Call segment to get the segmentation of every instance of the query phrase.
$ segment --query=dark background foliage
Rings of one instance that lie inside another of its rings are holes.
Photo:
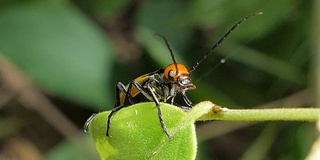
[[[239,20],[250,13],[263,12],[263,15],[251,19],[240,26],[192,73],[192,78],[198,89],[186,93],[195,104],[206,99],[220,105],[231,108],[284,107],[298,107],[319,106],[319,78],[318,69],[320,64],[316,46],[318,37],[316,21],[320,17],[316,12],[318,4],[313,1],[279,0],[245,0],[240,1],[222,0],[173,1],[165,0],[158,1],[138,0],[134,1],[124,0],[111,1],[103,0],[94,0],[90,1],[80,0],[36,1],[0,0],[0,51],[1,59],[5,59],[0,66],[0,159],[9,159],[13,157],[20,159],[98,159],[92,142],[89,136],[81,132],[82,125],[92,113],[112,109],[114,102],[116,81],[127,83],[140,75],[162,68],[172,62],[169,52],[164,43],[155,33],[160,33],[166,37],[174,51],[177,61],[185,64],[190,67],[220,38]],[[303,159],[307,154],[315,137],[314,123],[286,122],[242,123],[238,122],[208,122],[197,124],[199,143],[198,159]],[[228,61],[223,64],[219,63],[223,57]]]

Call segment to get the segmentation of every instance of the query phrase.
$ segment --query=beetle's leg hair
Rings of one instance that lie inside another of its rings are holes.
[[[171,135],[169,134],[166,126],[164,122],[162,117],[162,113],[160,108],[160,104],[156,96],[152,90],[149,84],[147,84],[147,88],[151,95],[156,105],[158,111],[158,115],[161,126],[163,130],[169,139],[171,139]]]

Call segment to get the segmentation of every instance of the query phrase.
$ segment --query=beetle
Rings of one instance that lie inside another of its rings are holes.
[[[176,105],[186,111],[190,110],[194,106],[190,99],[186,96],[186,91],[191,90],[197,88],[191,81],[190,75],[214,50],[216,48],[228,37],[231,32],[237,28],[240,24],[249,19],[257,15],[261,15],[263,13],[259,12],[258,13],[254,13],[247,16],[238,21],[234,26],[229,29],[225,35],[221,38],[189,69],[185,65],[176,62],[173,52],[166,38],[160,34],[155,34],[162,38],[168,48],[173,62],[164,68],[155,71],[138,77],[125,86],[123,83],[119,82],[116,85],[116,100],[113,108],[108,116],[107,123],[106,136],[110,137],[109,133],[111,124],[111,120],[115,113],[121,109],[130,105],[135,104],[140,102],[149,101],[154,102],[157,109],[159,120],[162,128],[167,137],[171,140],[171,137],[163,120],[160,106],[160,102],[166,102],[175,105],[175,97],[179,94],[181,94],[186,106],[182,105]],[[84,126],[86,131],[89,124],[89,121],[94,117],[90,117]]]

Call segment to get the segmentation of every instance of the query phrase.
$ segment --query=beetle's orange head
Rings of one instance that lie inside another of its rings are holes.
[[[164,70],[164,75],[166,79],[178,85],[178,89],[181,91],[183,91],[191,89],[195,89],[195,85],[192,82],[190,78],[190,74],[189,71],[185,65],[178,63],[171,63],[173,64],[169,64]]]

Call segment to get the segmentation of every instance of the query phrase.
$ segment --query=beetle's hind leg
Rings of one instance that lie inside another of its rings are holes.
[[[114,107],[111,111],[108,117],[107,122],[106,136],[110,137],[109,136],[109,132],[110,128],[111,119],[114,115],[116,112],[125,107],[128,102],[132,104],[133,103],[133,99],[131,95],[130,94],[132,86],[133,81],[129,84],[128,91],[126,88],[121,82],[118,82],[116,86],[116,99]],[[123,104],[121,104],[120,93],[124,94],[125,99],[123,100]]]

